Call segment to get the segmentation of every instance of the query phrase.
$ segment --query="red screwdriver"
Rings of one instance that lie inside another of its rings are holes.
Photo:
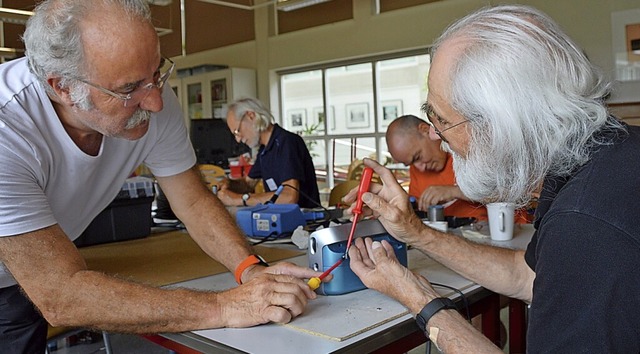
[[[322,280],[344,261],[348,255],[348,251],[352,242],[358,220],[362,212],[363,203],[362,199],[362,195],[369,190],[370,183],[372,178],[373,172],[372,168],[366,167],[363,172],[357,194],[356,205],[352,211],[353,215],[354,215],[352,225],[347,242],[345,253],[337,262],[319,276],[309,279],[308,284],[313,291],[320,286]]]
[[[352,211],[353,217],[353,221],[346,247],[345,254],[342,259],[346,259],[348,255],[348,251],[352,242],[355,232],[357,223],[362,212],[363,203],[362,199],[362,195],[367,192],[368,192],[373,173],[373,170],[369,167],[364,168],[360,184],[358,190],[357,194],[356,205]]]

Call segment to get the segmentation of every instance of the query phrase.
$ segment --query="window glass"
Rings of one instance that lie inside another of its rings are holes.
[[[305,139],[313,158],[321,190],[328,190],[346,177],[350,166],[354,160],[369,156],[399,172],[407,169],[401,165],[394,165],[385,142],[384,135],[389,124],[398,116],[412,114],[425,119],[420,108],[426,97],[427,89],[427,75],[429,67],[429,54],[409,54],[351,61],[343,65],[332,63],[316,65],[312,68],[286,72],[280,75],[281,91],[282,124],[286,129],[297,133]]]
[[[331,126],[330,134],[360,134],[373,133],[375,129],[374,107],[373,84],[373,78],[372,76],[373,66],[369,63],[330,68],[326,70],[327,84],[327,100],[335,117],[335,125]]]
[[[426,80],[429,66],[429,55],[420,55],[377,62],[377,75],[379,82],[379,103],[378,108],[379,124],[378,131],[385,131],[390,122],[401,115],[410,114],[424,118],[420,108],[426,97],[427,89],[427,84]]]
[[[283,109],[282,124],[285,129],[303,136],[308,136],[323,135],[325,128],[323,102],[322,70],[315,70],[283,75],[281,79]]]

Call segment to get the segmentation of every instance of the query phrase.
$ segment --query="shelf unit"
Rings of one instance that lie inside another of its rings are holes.
[[[178,95],[183,108],[184,116],[188,124],[190,119],[211,118],[226,118],[227,106],[233,100],[243,97],[256,97],[256,77],[255,70],[242,68],[230,68],[228,69],[218,70],[190,76],[175,80],[180,80],[179,90],[177,89]],[[174,84],[178,87],[178,83],[173,81],[172,88]]]

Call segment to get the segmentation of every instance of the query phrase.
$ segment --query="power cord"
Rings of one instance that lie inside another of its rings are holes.
[[[466,314],[467,320],[470,324],[471,322],[471,318],[468,300],[462,291],[458,289],[444,284],[438,283],[431,283],[433,287],[440,287],[449,289],[457,293],[458,293],[461,298],[466,311]]]
[[[283,187],[288,187],[292,189],[297,191],[301,195],[309,200],[320,208],[326,213],[327,217],[323,222],[319,223],[324,225],[326,227],[330,221],[337,223],[341,224],[346,222],[345,221],[341,221],[337,218],[341,217],[341,213],[339,217],[335,215],[335,209],[333,213],[331,212],[333,211],[325,207],[311,198],[306,194],[299,189],[295,187],[288,184],[282,184]]]
[[[305,193],[300,190],[300,189],[295,187],[288,184],[282,184],[282,186],[291,188],[292,189],[296,191],[308,200],[310,201],[317,206],[328,212],[328,209],[316,201],[314,200]]]
[[[274,232],[274,233],[271,234],[255,242],[252,242],[252,245],[257,245],[268,242],[275,241],[276,241],[283,238],[290,237],[292,236],[292,233],[290,232],[278,234]]]

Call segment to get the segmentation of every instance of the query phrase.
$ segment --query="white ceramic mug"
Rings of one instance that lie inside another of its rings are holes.
[[[498,241],[505,241],[513,239],[514,220],[515,204],[513,203],[506,203],[502,202],[500,203],[491,203],[486,205],[488,213],[490,231],[491,239]]]

